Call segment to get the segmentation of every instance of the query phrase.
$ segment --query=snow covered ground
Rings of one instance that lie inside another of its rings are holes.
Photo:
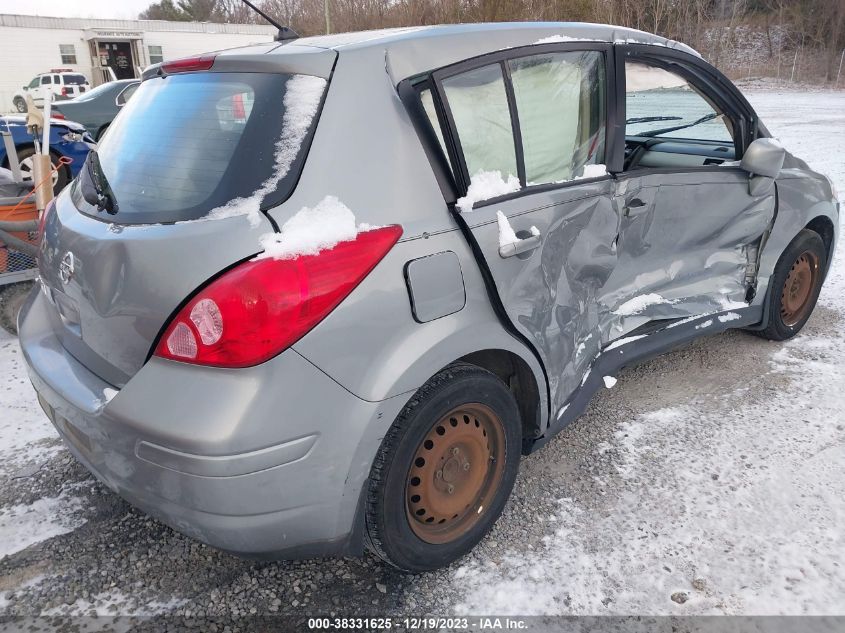
[[[800,336],[785,344],[770,343],[737,331],[709,338],[616,376],[619,382],[599,395],[584,415],[541,451],[524,459],[511,504],[488,538],[466,560],[438,573],[402,577],[370,557],[360,560],[257,563],[236,559],[187,539],[134,510],[96,483],[67,453],[35,401],[15,338],[0,334],[0,614],[75,613],[184,613],[237,616],[254,613],[326,613],[369,609],[371,613],[628,614],[845,614],[845,314],[845,259],[840,251],[812,319]],[[770,129],[790,148],[845,189],[845,92],[765,92],[748,95]]]

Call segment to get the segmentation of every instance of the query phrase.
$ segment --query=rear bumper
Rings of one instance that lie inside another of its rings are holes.
[[[153,358],[119,392],[88,370],[66,352],[50,328],[47,298],[36,288],[20,313],[20,340],[32,381],[43,407],[73,454],[103,483],[132,504],[179,531],[215,547],[243,555],[275,558],[357,553],[361,550],[359,501],[380,439],[404,402],[401,398],[377,403],[364,401],[349,393],[292,349],[260,366],[241,370],[204,368]]]

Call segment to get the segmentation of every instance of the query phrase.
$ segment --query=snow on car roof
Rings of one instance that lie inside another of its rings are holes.
[[[511,23],[482,23],[424,26],[371,30],[301,38],[292,43],[294,44],[336,49],[350,47],[377,46],[404,41],[430,41],[433,46],[435,41],[465,36],[476,33],[490,34],[495,33],[501,34],[514,33],[529,35],[533,33],[537,39],[546,39],[553,42],[556,35],[561,41],[574,40],[616,42],[628,42],[661,45],[692,51],[690,47],[666,38],[634,29],[603,24],[570,22],[513,22]],[[528,43],[542,43],[536,40]]]
[[[585,41],[623,43],[636,43],[667,47],[700,56],[695,50],[684,44],[659,36],[634,29],[603,24],[568,22],[517,22],[513,23],[484,23],[424,26],[354,32],[301,38],[274,49],[273,53],[301,53],[305,47],[329,49],[344,52],[378,50],[387,53],[393,77],[400,79],[486,53],[522,46],[555,42]]]

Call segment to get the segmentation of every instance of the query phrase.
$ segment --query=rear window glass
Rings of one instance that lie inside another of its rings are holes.
[[[63,77],[65,85],[82,85],[88,82],[84,75],[76,74],[64,74]]]
[[[326,81],[319,78],[301,75],[250,73],[188,73],[155,78],[144,81],[112,124],[98,151],[100,166],[119,208],[116,214],[107,219],[121,223],[159,223],[198,219],[207,215],[231,215],[273,206],[286,198],[296,183],[315,115]],[[82,205],[84,212],[100,216],[91,205]]]

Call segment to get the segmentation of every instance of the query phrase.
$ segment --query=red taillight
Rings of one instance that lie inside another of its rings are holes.
[[[66,118],[62,113],[55,110],[54,109],[51,113],[51,117],[57,119],[66,120]]]
[[[211,283],[186,304],[164,331],[155,352],[157,356],[189,363],[223,367],[247,367],[266,361],[296,342],[322,320],[362,281],[398,240],[402,233],[401,227],[395,225],[358,233],[356,238],[314,255],[300,256],[290,260],[254,259],[237,266]]]
[[[38,243],[40,243],[45,230],[46,224],[48,217],[55,209],[56,200],[54,197],[47,205],[41,215],[37,227],[36,238]]]
[[[178,59],[164,62],[161,67],[166,73],[173,73],[210,70],[215,60],[216,55],[211,54],[194,57]]]

